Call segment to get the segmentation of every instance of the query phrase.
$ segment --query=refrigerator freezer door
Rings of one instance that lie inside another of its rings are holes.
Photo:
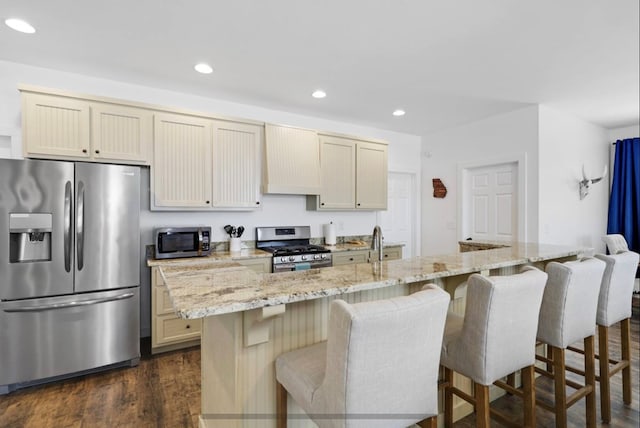
[[[139,286],[124,289],[78,295],[9,302],[0,302],[0,391],[6,385],[28,382],[83,371],[139,358],[140,354],[139,339]]]
[[[7,300],[68,294],[73,292],[72,231],[71,227],[73,203],[74,164],[68,162],[2,159],[0,163],[0,300]]]
[[[76,183],[75,190],[76,209],[75,218],[76,237],[75,266],[75,292],[83,292],[135,286],[140,285],[140,233],[139,228],[140,182],[139,168],[129,166],[77,163],[75,173]]]

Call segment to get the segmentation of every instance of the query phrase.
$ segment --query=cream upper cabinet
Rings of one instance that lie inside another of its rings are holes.
[[[260,187],[261,172],[260,153],[263,135],[263,127],[259,125],[208,119],[186,115],[159,113],[154,117],[154,161],[152,169],[153,179],[151,184],[153,199],[152,210],[191,209],[254,209],[260,207],[261,200]]]
[[[320,134],[322,189],[319,196],[308,196],[307,201],[307,209],[330,210],[387,210],[387,177],[388,173],[387,144],[367,141],[341,136]]]
[[[320,149],[322,190],[318,198],[319,207],[323,209],[353,209],[356,197],[356,145],[355,141],[342,138],[320,135]]]
[[[265,124],[265,162],[263,176],[263,193],[310,195],[317,195],[320,191],[320,159],[318,135],[316,131],[280,125]]]
[[[86,100],[35,93],[23,92],[22,96],[23,110],[23,151],[25,157],[39,157],[88,159],[90,155],[90,109],[89,104]]]
[[[260,206],[261,200],[260,186],[261,176],[261,145],[263,138],[263,126],[233,122],[213,121],[213,160],[212,207],[217,208],[255,208]]]
[[[211,164],[212,120],[184,115],[157,113],[154,118],[154,160],[152,168],[152,208],[158,207],[173,208],[205,208],[211,206]]]
[[[356,175],[356,208],[360,209],[387,210],[387,188],[388,172],[387,145],[383,144],[365,142],[359,141],[356,148],[357,152],[356,156],[357,160]]]
[[[91,143],[92,156],[97,160],[110,161],[123,161],[130,163],[148,164],[152,143],[152,128],[153,112],[149,110],[103,103],[91,103],[91,132],[92,136]]]
[[[33,157],[119,163],[126,164],[148,164],[152,139],[152,111],[114,104],[96,102],[89,100],[56,94],[48,94],[32,92],[23,92],[23,149],[25,157]]]

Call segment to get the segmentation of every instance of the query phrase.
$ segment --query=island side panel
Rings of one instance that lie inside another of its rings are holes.
[[[246,347],[243,344],[243,312],[206,317],[203,322],[201,353],[202,377],[201,397],[202,403],[200,427],[251,428],[275,427],[275,392],[276,388],[275,373],[275,360],[279,354],[326,340],[330,303],[337,297],[333,296],[286,305],[285,313],[273,319],[268,342]],[[350,303],[378,300],[409,294],[409,286],[401,285],[341,295],[340,298]],[[316,426],[302,415],[294,418],[288,423],[291,428]],[[302,413],[291,397],[288,405],[291,413]]]

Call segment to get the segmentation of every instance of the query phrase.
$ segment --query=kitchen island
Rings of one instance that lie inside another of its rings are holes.
[[[388,298],[412,293],[419,290],[424,283],[435,283],[451,293],[472,274],[501,275],[517,273],[522,265],[532,265],[544,268],[546,262],[572,260],[586,250],[581,248],[538,244],[513,243],[511,247],[438,256],[428,256],[384,262],[366,263],[303,271],[260,275],[233,261],[220,261],[207,264],[168,265],[160,268],[162,278],[168,289],[175,312],[182,318],[203,318],[201,351],[202,387],[201,427],[275,427],[275,358],[282,353],[326,340],[330,302],[338,297],[351,303]],[[314,426],[302,416],[290,421],[290,426]],[[456,408],[454,417],[460,417],[470,410],[460,403]],[[289,400],[289,412],[300,413],[293,400]],[[464,387],[464,379],[459,379],[460,386]]]

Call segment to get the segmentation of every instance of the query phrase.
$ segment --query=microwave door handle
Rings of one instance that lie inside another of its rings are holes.
[[[72,185],[70,181],[67,181],[65,185],[64,210],[63,240],[64,242],[64,263],[66,272],[70,272],[71,266],[71,248],[72,244],[71,239],[71,229],[72,223],[71,212],[72,200],[73,196],[71,187]]]
[[[77,242],[76,246],[77,252],[77,261],[78,271],[82,270],[84,265],[83,261],[84,243],[84,207],[85,191],[84,184],[81,180],[78,183],[78,188],[76,218],[76,222]]]

